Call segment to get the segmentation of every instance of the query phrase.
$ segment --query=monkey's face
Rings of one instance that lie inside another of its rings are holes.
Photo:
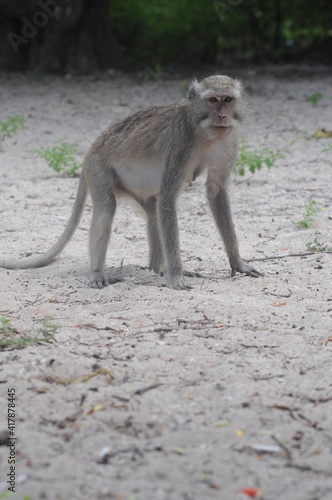
[[[209,97],[205,98],[205,102],[204,107],[208,112],[209,118],[203,121],[202,126],[205,121],[205,126],[212,127],[210,128],[224,129],[232,127],[236,124],[234,118],[234,111],[236,103],[236,99],[234,96],[223,93],[219,93]]]
[[[209,136],[211,133],[218,136],[228,133],[236,126],[240,124],[237,111],[236,110],[237,100],[235,96],[227,92],[219,92],[199,99],[196,103],[196,116],[198,121],[198,125],[209,132]]]
[[[203,128],[207,129],[215,135],[224,134],[234,127],[240,125],[243,119],[246,107],[246,103],[243,88],[241,83],[226,76],[218,75],[206,79],[199,83],[195,81],[192,84],[189,91],[189,100],[192,104],[195,115],[199,125]]]

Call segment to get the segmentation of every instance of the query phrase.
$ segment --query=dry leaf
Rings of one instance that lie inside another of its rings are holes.
[[[262,490],[263,489],[259,488],[248,487],[244,489],[240,492],[252,498],[262,498]]]
[[[221,422],[217,422],[216,427],[225,427],[230,426],[230,422],[226,421],[219,421]]]
[[[325,138],[331,138],[332,136],[332,131],[327,131],[327,130],[323,128],[319,128],[312,136],[312,138],[316,139]]]
[[[183,448],[178,447],[178,448],[173,449],[172,451],[177,454],[179,455],[183,455],[185,451]]]
[[[173,356],[167,356],[160,358],[163,360],[161,361],[169,362],[173,361]]]
[[[89,410],[87,414],[90,415],[97,411],[100,411],[103,407],[103,406],[99,404],[97,405],[96,405],[92,408]]]

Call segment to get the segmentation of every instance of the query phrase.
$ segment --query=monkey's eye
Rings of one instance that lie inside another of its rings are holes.
[[[224,98],[224,102],[230,102],[234,99],[232,97],[228,96],[227,96]]]
[[[209,102],[213,103],[218,102],[218,99],[215,97],[210,97],[209,100]]]

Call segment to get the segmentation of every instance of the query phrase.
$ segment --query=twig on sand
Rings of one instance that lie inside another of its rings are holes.
[[[248,262],[254,262],[272,260],[280,259],[284,259],[290,257],[301,257],[313,255],[324,254],[332,254],[332,251],[326,251],[322,252],[308,252],[292,253],[285,255],[280,255],[263,257],[259,258],[245,259],[247,263]]]

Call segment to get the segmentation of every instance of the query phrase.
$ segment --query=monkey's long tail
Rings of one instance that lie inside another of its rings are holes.
[[[44,254],[38,257],[19,260],[0,259],[0,267],[11,269],[23,269],[43,267],[51,263],[64,248],[72,237],[81,218],[84,209],[88,191],[87,184],[85,179],[84,172],[82,172],[80,178],[78,189],[71,216],[63,233],[53,247]]]

